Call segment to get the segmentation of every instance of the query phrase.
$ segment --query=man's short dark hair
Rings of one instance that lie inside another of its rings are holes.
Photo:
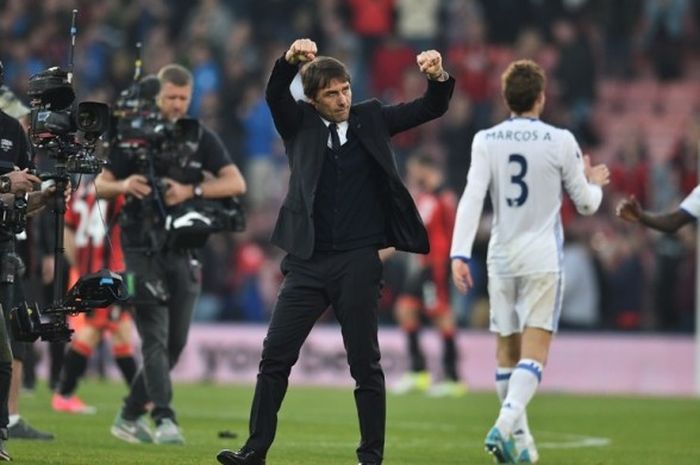
[[[310,98],[315,98],[318,91],[326,87],[333,80],[350,83],[351,79],[350,75],[345,65],[340,61],[334,58],[325,56],[319,56],[302,67],[301,71],[301,75],[304,94]]]
[[[169,83],[179,87],[193,84],[193,77],[191,73],[188,69],[181,65],[173,63],[174,64],[169,64],[160,69],[158,73],[158,78],[162,84]]]
[[[544,70],[536,63],[531,60],[525,59],[512,62],[503,74],[501,78],[503,96],[508,106],[514,113],[519,114],[532,110],[535,103],[540,94],[544,90],[546,82],[546,78]]]

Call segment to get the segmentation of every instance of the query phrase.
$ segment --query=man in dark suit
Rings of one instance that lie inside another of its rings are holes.
[[[385,427],[385,386],[377,337],[377,312],[382,267],[377,249],[391,247],[411,252],[427,253],[429,249],[426,231],[410,195],[400,179],[390,143],[390,136],[436,118],[446,113],[455,82],[443,69],[441,55],[432,49],[417,55],[418,67],[428,78],[428,89],[422,97],[406,104],[384,105],[375,99],[351,106],[351,79],[343,63],[331,57],[317,56],[316,44],[308,39],[299,39],[276,61],[265,94],[277,129],[284,141],[291,171],[288,194],[280,211],[271,242],[288,252],[281,265],[284,279],[264,344],[250,420],[250,437],[239,451],[222,450],[216,458],[224,465],[262,465],[275,436],[278,412],[285,394],[291,369],[297,360],[302,345],[315,322],[328,306],[332,305],[341,328],[351,374],[356,383],[354,394],[359,418],[361,439],[356,452],[361,465],[380,464],[383,458]],[[295,101],[288,89],[301,64],[302,86],[308,102]]]

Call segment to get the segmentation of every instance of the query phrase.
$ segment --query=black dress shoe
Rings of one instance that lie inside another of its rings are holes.
[[[220,451],[217,455],[217,460],[223,465],[265,465],[265,457],[253,449],[246,446],[237,451],[233,451],[226,449]]]

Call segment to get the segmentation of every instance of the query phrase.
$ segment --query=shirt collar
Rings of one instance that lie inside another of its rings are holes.
[[[337,126],[337,130],[341,146],[345,144],[348,139],[347,134],[349,126],[349,122],[347,120],[336,124]],[[331,123],[331,122],[322,117],[320,117],[327,128]],[[328,147],[333,147],[330,138],[329,134],[328,143]]]
[[[349,126],[349,122],[347,120],[339,123],[336,123],[338,130],[339,134],[342,130],[342,132],[346,132]],[[331,123],[331,121],[324,119],[326,118],[320,117],[327,128]]]

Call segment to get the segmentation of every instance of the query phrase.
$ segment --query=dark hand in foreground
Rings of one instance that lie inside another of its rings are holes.
[[[634,196],[630,196],[629,198],[621,200],[618,204],[616,208],[616,215],[620,218],[626,221],[636,223],[640,221],[642,209],[639,203]]]

